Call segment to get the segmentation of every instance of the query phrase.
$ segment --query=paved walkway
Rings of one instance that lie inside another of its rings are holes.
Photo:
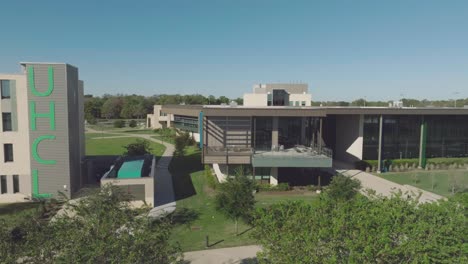
[[[113,134],[116,136],[102,137],[104,139],[109,138],[132,137],[139,137],[159,144],[163,144],[166,148],[162,156],[157,163],[154,184],[154,208],[150,211],[149,216],[157,218],[163,215],[173,212],[176,207],[175,196],[173,187],[172,176],[168,169],[175,149],[173,145],[163,141],[152,138],[150,134],[137,134],[117,132],[109,131],[105,131],[106,134]],[[101,132],[86,127],[86,131],[94,133]]]
[[[184,260],[192,264],[232,264],[237,263],[242,264],[255,263],[257,262],[253,262],[256,258],[256,253],[262,250],[259,246],[252,245],[254,246],[246,246],[226,248],[206,250],[199,251],[185,252],[184,255]]]
[[[378,194],[383,195],[389,197],[400,190],[402,193],[416,197],[421,193],[419,200],[420,203],[431,202],[436,201],[440,199],[445,199],[444,197],[421,189],[412,186],[406,185],[401,185],[369,173],[354,169],[349,169],[349,167],[344,164],[336,163],[334,161],[334,167],[336,171],[344,175],[360,180],[362,186],[362,190],[368,189],[372,189]]]

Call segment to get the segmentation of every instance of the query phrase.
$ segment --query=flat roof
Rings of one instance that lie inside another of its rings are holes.
[[[193,116],[197,116],[201,110],[205,116],[305,116],[311,116],[324,117],[328,115],[357,115],[361,114],[374,115],[459,115],[468,115],[468,108],[440,107],[356,107],[334,106],[262,106],[242,106],[220,105],[166,105],[162,107],[162,112],[178,115]]]

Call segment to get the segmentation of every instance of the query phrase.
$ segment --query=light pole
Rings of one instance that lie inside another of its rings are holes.
[[[454,101],[454,106],[456,109],[457,105],[457,100],[456,96],[460,93],[458,92],[453,92],[454,98],[455,98]]]

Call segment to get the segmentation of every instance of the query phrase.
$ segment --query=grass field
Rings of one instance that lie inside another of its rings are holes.
[[[468,188],[468,170],[456,170],[444,171],[426,171],[404,172],[392,172],[380,174],[378,176],[397,183],[411,185],[427,191],[428,191],[444,196],[452,196],[451,188],[454,183],[459,188]]]
[[[208,187],[206,177],[204,173],[203,167],[200,163],[200,152],[195,148],[189,148],[186,156],[182,158],[175,158],[171,164],[170,169],[174,179],[174,186],[177,202],[176,219],[180,219],[173,233],[173,240],[177,241],[181,244],[183,251],[200,250],[205,248],[205,238],[208,234],[211,248],[218,248],[254,244],[256,243],[250,236],[251,227],[239,221],[239,232],[242,235],[236,236],[234,222],[216,210],[214,199],[215,191]],[[310,192],[302,193],[292,192],[268,193],[256,193],[257,207],[265,207],[278,202],[288,200],[300,200],[311,201],[318,197]]]
[[[140,138],[134,137],[126,137],[124,138],[94,139],[90,138],[86,140],[86,155],[122,155],[125,151],[124,146],[134,142]],[[165,146],[154,142],[150,142],[150,146],[152,149],[152,154],[158,157],[161,157],[165,150]]]
[[[119,136],[119,135],[107,133],[85,133],[85,138],[86,140],[95,138],[104,137],[110,137]]]

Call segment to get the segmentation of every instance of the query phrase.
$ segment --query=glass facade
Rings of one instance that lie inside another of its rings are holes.
[[[272,140],[272,117],[255,117],[254,120],[255,133],[253,138],[254,144],[251,144],[254,146],[255,150],[271,150]]]
[[[284,146],[285,149],[291,148],[297,145],[301,145],[301,126],[302,118],[298,117],[279,117],[278,120],[278,144]]]
[[[3,131],[12,131],[12,117],[11,113],[2,113],[2,119]]]
[[[427,123],[427,132],[426,155],[427,158],[438,157],[468,157],[468,116],[427,116],[425,119]]]
[[[468,116],[454,116],[424,116],[424,120],[427,124],[426,158],[441,157],[468,157]],[[390,116],[383,116],[382,155],[382,160],[389,159],[404,159],[419,158],[420,138],[420,134],[421,124],[423,120],[422,116]],[[379,123],[379,115],[365,115],[364,121],[363,160],[378,160]]]
[[[174,116],[174,123],[173,121],[174,127],[175,127],[184,131],[197,132],[198,132],[198,119],[193,117],[183,116]]]

